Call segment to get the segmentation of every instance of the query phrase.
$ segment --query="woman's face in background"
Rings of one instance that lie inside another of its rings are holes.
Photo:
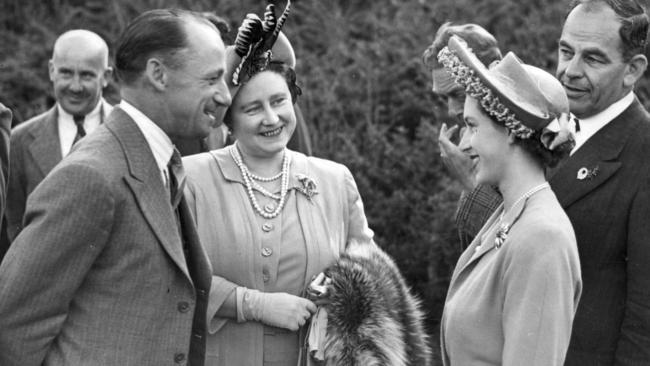
[[[273,71],[264,71],[255,75],[246,83],[240,89],[236,95],[231,106],[230,113],[232,132],[242,153],[249,156],[267,157],[283,152],[296,127],[296,118],[290,93],[287,83],[283,76]]]
[[[460,148],[472,159],[473,165],[473,172],[475,173],[477,183],[482,184],[498,185],[504,175],[506,160],[509,152],[508,133],[506,127],[495,124],[491,119],[484,111],[477,100],[473,97],[467,96],[464,106],[464,119],[468,129],[466,138],[462,139]]]

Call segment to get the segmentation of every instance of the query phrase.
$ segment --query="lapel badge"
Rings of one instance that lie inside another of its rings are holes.
[[[585,167],[580,168],[577,173],[577,179],[580,180],[586,180],[584,179],[590,180],[595,177],[598,173],[599,172],[599,168],[600,167],[596,166],[592,169],[589,169]]]

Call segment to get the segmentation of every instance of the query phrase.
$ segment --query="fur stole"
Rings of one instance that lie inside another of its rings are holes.
[[[352,243],[336,262],[324,271],[329,283],[326,297],[327,325],[323,351],[326,366],[411,366],[430,365],[431,354],[423,324],[423,314],[420,308],[420,302],[410,291],[393,260],[376,245],[356,245]]]

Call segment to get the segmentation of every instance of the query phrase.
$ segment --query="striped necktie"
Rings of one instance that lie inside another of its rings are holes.
[[[174,151],[170,160],[168,164],[168,168],[170,181],[169,183],[171,204],[174,209],[176,209],[180,201],[182,196],[185,183],[186,177],[183,167],[181,157],[179,151],[174,147]]]
[[[84,122],[85,116],[81,115],[74,115],[73,118],[74,122],[77,127],[77,133],[73,141],[73,145],[86,135],[86,132],[84,128]]]

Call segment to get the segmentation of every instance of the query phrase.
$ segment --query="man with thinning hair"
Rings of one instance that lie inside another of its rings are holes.
[[[185,179],[179,153],[172,145],[171,138],[202,138],[219,123],[231,99],[224,79],[225,47],[215,26],[195,13],[178,10],[153,10],[142,14],[129,24],[117,42],[115,66],[121,86],[122,103],[55,168],[30,195],[24,220],[25,226],[12,244],[0,268],[0,366],[124,365],[153,366],[176,364],[203,365],[205,361],[206,315],[211,283],[211,268],[198,238],[191,214],[182,195]]]
[[[88,30],[77,29],[63,33],[55,42],[52,57],[48,64],[49,76],[53,86],[56,105],[46,112],[18,125],[12,132],[11,141],[10,167],[11,173],[8,188],[8,198],[6,215],[8,236],[11,241],[16,237],[22,228],[22,222],[28,196],[43,179],[70,151],[74,143],[87,134],[93,132],[113,109],[102,97],[102,89],[106,86],[112,70],[108,63],[108,46],[100,36]]]
[[[452,126],[448,128],[447,123],[442,123],[438,142],[443,162],[453,178],[460,182],[463,190],[460,197],[456,213],[456,223],[462,250],[470,244],[487,220],[502,202],[502,197],[496,189],[488,185],[476,185],[474,177],[474,169],[471,159],[452,140],[460,125],[464,125],[463,112],[465,97],[465,91],[462,86],[456,83],[452,75],[438,62],[437,54],[446,46],[451,36],[455,35],[463,39],[486,66],[502,58],[496,39],[484,28],[475,24],[459,24],[445,23],[437,31],[433,43],[423,52],[423,62],[431,72],[433,84],[432,92],[446,101],[448,115],[451,120]],[[464,133],[463,129],[459,134],[462,140]]]
[[[650,164],[646,161],[650,153],[650,117],[634,94],[633,87],[647,68],[645,53],[649,20],[645,11],[636,0],[582,0],[572,2],[559,42],[557,76],[563,85],[569,99],[571,112],[580,119],[575,146],[569,159],[549,175],[549,182],[570,219],[576,235],[582,271],[583,291],[574,321],[571,341],[565,365],[650,365],[650,183]]]

